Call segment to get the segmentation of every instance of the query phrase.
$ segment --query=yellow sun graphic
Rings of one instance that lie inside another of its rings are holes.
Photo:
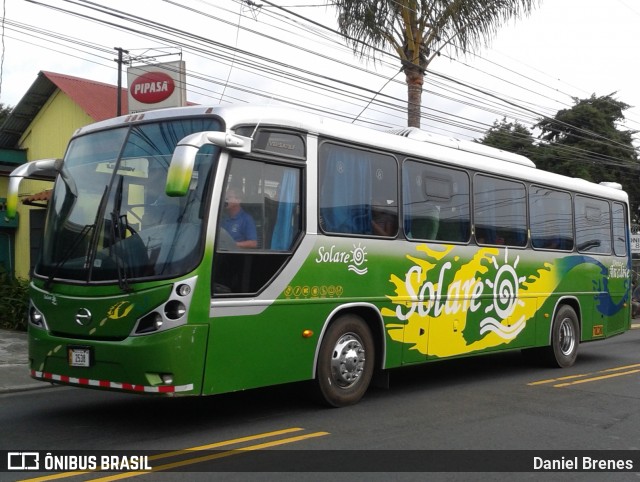
[[[388,297],[395,304],[395,310],[384,308],[381,313],[390,320],[386,325],[391,340],[411,345],[410,349],[429,356],[444,357],[468,353],[511,343],[526,327],[529,320],[535,317],[537,309],[557,286],[559,278],[555,265],[547,263],[527,278],[518,274],[520,259],[519,255],[510,263],[509,252],[507,248],[501,258],[499,248],[483,248],[476,251],[473,257],[465,262],[457,256],[450,256],[453,246],[445,246],[435,250],[423,245],[416,249],[424,256],[407,256],[415,264],[401,277],[392,274],[390,280],[395,286],[395,294]],[[471,341],[463,335],[470,322],[476,325],[475,331],[482,337]],[[454,276],[445,284],[443,274],[444,270]]]

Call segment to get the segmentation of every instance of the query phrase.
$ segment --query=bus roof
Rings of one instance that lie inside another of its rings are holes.
[[[599,184],[537,169],[532,161],[526,157],[473,142],[440,136],[414,128],[401,128],[385,132],[288,108],[250,104],[239,104],[222,106],[193,106],[161,109],[126,115],[88,125],[77,130],[73,137],[93,131],[116,127],[124,124],[149,122],[172,118],[208,115],[221,117],[228,131],[244,125],[277,126],[295,129],[327,137],[348,141],[375,148],[385,149],[424,159],[445,162],[463,168],[472,169],[566,189],[628,202],[628,195],[615,183],[606,182]]]
[[[442,145],[451,148],[467,152],[483,155],[489,157],[530,167],[535,167],[535,164],[527,157],[474,142],[464,141],[454,138],[433,134],[414,127],[408,127],[386,131],[389,133],[432,144]]]

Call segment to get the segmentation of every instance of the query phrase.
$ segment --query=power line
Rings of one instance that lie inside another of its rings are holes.
[[[173,40],[183,47],[204,58],[213,57],[228,63],[238,62],[236,67],[265,76],[271,76],[281,82],[292,82],[304,89],[315,89],[326,92],[333,91],[336,99],[349,95],[356,101],[370,104],[372,109],[388,109],[400,113],[406,108],[406,100],[388,95],[378,96],[378,92],[352,83],[345,83],[343,79],[333,76],[323,76],[306,68],[293,70],[289,66],[265,57],[191,34],[172,27],[101,6],[92,2],[67,2],[65,2],[117,17],[118,24],[64,9],[59,10],[86,20],[97,22],[132,33],[143,38],[165,39],[176,36],[182,40]],[[502,116],[507,111],[510,117],[517,117],[529,122],[537,116],[545,116],[540,108],[527,108],[522,105],[523,101],[516,99],[509,100],[450,76],[431,83],[440,89],[448,89],[452,95],[437,93],[432,94],[458,103]],[[466,117],[455,118],[451,113],[428,107],[423,119],[458,128],[468,129],[477,132],[483,132],[483,127],[491,127]],[[337,32],[326,27],[320,28],[318,22],[310,22],[313,27],[323,31],[323,38],[328,40],[340,36]],[[348,113],[328,111],[325,107],[301,104],[306,109],[318,107],[325,113],[338,117],[349,118]],[[251,30],[254,35],[260,35],[287,46],[305,49],[287,42],[267,36],[263,33]],[[305,16],[296,15],[294,27],[310,32],[304,25]],[[246,94],[256,92],[255,87],[238,84],[233,88]],[[130,22],[153,32],[121,26],[123,22]],[[358,66],[357,71],[386,79],[384,75],[366,70]],[[206,82],[216,81],[209,75],[197,76]],[[438,78],[439,72],[430,70],[431,78]],[[296,100],[281,98],[286,103],[295,104]],[[279,15],[277,19],[287,21],[288,15]],[[273,93],[262,92],[263,96],[274,97]],[[306,48],[305,53],[318,56],[318,52],[310,52]],[[223,20],[207,14],[212,20],[219,21]],[[383,60],[383,65],[391,65],[391,61]],[[327,59],[330,55],[321,54],[320,58]],[[331,40],[333,45],[340,45],[337,41]],[[204,16],[202,11],[193,12]],[[362,119],[368,123],[372,119]],[[156,31],[166,34],[160,36]],[[341,62],[335,58],[330,61]],[[474,93],[468,95],[465,90]]]

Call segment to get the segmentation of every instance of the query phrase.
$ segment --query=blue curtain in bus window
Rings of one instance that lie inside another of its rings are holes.
[[[291,168],[287,168],[284,173],[282,183],[280,187],[279,200],[276,222],[271,243],[271,249],[278,250],[288,250],[293,242],[297,224],[294,218],[294,211],[297,205],[298,183],[298,171]]]
[[[321,225],[325,231],[337,233],[366,234],[371,234],[371,164],[367,158],[367,153],[342,146],[324,144],[324,150],[325,154],[324,158],[322,184],[320,192],[320,205]]]

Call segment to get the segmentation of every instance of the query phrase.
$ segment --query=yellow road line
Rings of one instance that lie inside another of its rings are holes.
[[[317,432],[254,445],[203,456],[197,457],[155,467],[148,471],[128,472],[100,478],[90,479],[94,482],[108,482],[148,474],[153,472],[157,472],[195,464],[241,454],[246,452],[253,451],[305,440],[311,438],[329,435],[329,432]]]
[[[625,372],[609,374],[595,377],[587,379],[573,381],[573,382],[557,384],[553,386],[558,388],[573,385],[591,382],[615,377],[624,376],[640,372],[640,368],[636,370],[633,370]]]
[[[285,429],[257,434],[204,445],[192,447],[188,448],[149,456],[149,460],[158,460],[185,454],[196,451],[210,450],[231,445],[244,443],[260,439],[287,434],[304,430],[303,428],[295,427]],[[241,450],[256,450],[262,446],[267,447],[272,443],[279,445],[317,436],[329,434],[326,432],[316,432],[318,433],[284,439],[273,442],[266,442],[262,444],[236,449],[222,453],[234,456],[234,452]],[[20,482],[39,482],[59,479],[94,473],[100,471],[76,471],[53,474],[29,479],[24,479]],[[136,475],[144,474],[150,472],[136,472]]]
[[[640,363],[636,364],[635,364],[617,367],[612,368],[599,371],[599,372],[596,373],[606,373],[612,371],[625,370],[633,368],[640,367]]]
[[[634,369],[640,367],[640,364],[633,364],[624,366],[610,368],[591,373],[571,375],[564,377],[555,378],[537,381],[528,383],[527,385],[532,386],[548,384],[556,383],[553,386],[556,387],[562,387],[590,382],[620,376],[629,375],[635,373],[640,372],[640,369]],[[574,381],[563,383],[558,383],[555,382],[564,382],[567,380],[574,380]],[[611,374],[611,372],[618,372],[622,370],[627,370],[621,373],[615,373]]]
[[[527,385],[531,386],[547,384],[553,383],[557,381],[559,381],[578,378],[585,377],[589,376],[591,374],[579,374],[575,375],[571,375],[563,377],[548,379],[532,382],[528,383]]]
[[[157,460],[184,454],[194,451],[209,450],[234,444],[238,443],[242,443],[259,439],[264,438],[277,436],[285,434],[304,430],[303,428],[299,428],[291,428],[242,437],[230,440],[213,443],[164,453],[155,455],[149,457],[149,460]]]

